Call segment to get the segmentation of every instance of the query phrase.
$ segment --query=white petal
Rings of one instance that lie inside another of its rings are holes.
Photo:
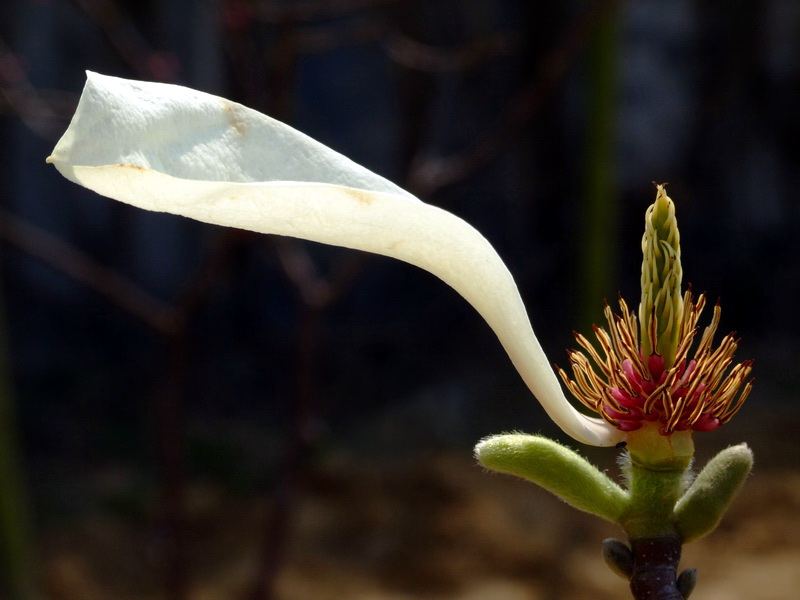
[[[142,208],[187,216],[201,221],[259,232],[290,236],[390,256],[421,267],[445,281],[473,305],[492,327],[524,380],[556,424],[575,439],[592,445],[614,445],[623,435],[603,421],[581,415],[568,402],[532,330],[513,278],[493,248],[480,233],[458,217],[422,202],[395,185],[284,124],[228,100],[173,85],[129,81],[90,73],[77,111],[70,126],[48,159],[65,177],[98,193]]]

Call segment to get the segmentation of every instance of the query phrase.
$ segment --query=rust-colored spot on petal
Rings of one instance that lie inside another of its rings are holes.
[[[375,200],[374,196],[370,193],[362,190],[352,188],[348,190],[348,194],[356,200],[361,204],[366,205],[372,205]]]
[[[244,135],[247,130],[247,126],[242,118],[240,114],[241,107],[238,105],[224,98],[220,98],[223,109],[227,115],[231,126],[239,135]]]

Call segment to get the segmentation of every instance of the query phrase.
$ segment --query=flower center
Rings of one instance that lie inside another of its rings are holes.
[[[678,324],[677,349],[671,364],[667,364],[662,356],[654,351],[645,357],[639,337],[638,322],[623,299],[619,298],[620,314],[615,316],[607,304],[604,312],[608,325],[608,330],[595,326],[595,332],[602,354],[583,336],[576,333],[576,340],[585,352],[574,350],[568,351],[574,379],[570,378],[562,368],[556,368],[565,385],[578,400],[623,432],[638,430],[647,422],[659,422],[661,435],[669,435],[676,431],[712,431],[725,423],[739,410],[752,388],[753,380],[745,382],[752,369],[753,361],[745,361],[730,368],[738,343],[733,334],[725,335],[717,349],[712,349],[713,339],[718,326],[721,312],[719,305],[715,306],[711,324],[705,329],[692,359],[687,358],[698,329],[696,324],[705,305],[705,295],[700,295],[695,302],[691,292],[686,291],[682,303],[682,321]]]

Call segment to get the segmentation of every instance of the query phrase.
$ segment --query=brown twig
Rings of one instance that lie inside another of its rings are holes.
[[[180,65],[178,59],[173,53],[157,51],[137,28],[133,21],[117,3],[112,0],[74,0],[79,8],[85,12],[105,34],[107,41],[125,63],[135,71],[142,78],[163,81],[173,81]]]
[[[77,102],[77,98],[66,96],[67,100],[63,101],[65,94],[59,94],[64,110],[57,110],[51,98],[47,97],[32,85],[26,74],[25,69],[16,55],[0,36],[0,96],[6,104],[20,119],[27,127],[37,135],[45,139],[56,139],[60,132],[62,123],[73,110]]]
[[[450,73],[467,71],[477,68],[498,57],[512,55],[519,51],[521,39],[517,36],[503,33],[484,38],[458,46],[445,49],[422,43],[400,33],[392,33],[386,37],[384,48],[390,58],[403,67],[419,71],[433,73]]]
[[[134,283],[117,272],[101,264],[89,255],[66,243],[57,237],[20,219],[0,208],[0,237],[29,254],[39,259],[103,296],[125,312],[135,317],[163,335],[172,335],[180,325],[182,318],[170,305],[155,298]]]
[[[328,19],[383,7],[396,3],[399,0],[320,0],[298,3],[275,2],[268,0],[261,0],[254,3],[250,10],[260,20],[266,23],[280,23],[310,21],[320,19]]]
[[[276,236],[271,242],[277,253],[281,267],[288,280],[294,285],[304,304],[317,309],[324,310],[332,306],[347,293],[363,271],[364,265],[367,259],[365,254],[349,252],[343,255],[342,259],[333,265],[329,274],[325,277],[320,274],[309,253],[305,244],[296,240]]]
[[[354,46],[378,43],[386,38],[388,28],[383,19],[366,19],[349,26],[336,25],[327,27],[318,27],[311,30],[295,32],[293,36],[295,51],[299,54],[320,54],[332,51],[347,46]]]
[[[233,230],[224,232],[199,269],[189,278],[175,301],[171,304],[156,299],[119,273],[99,263],[95,259],[52,235],[0,209],[0,238],[42,261],[105,297],[115,306],[134,316],[161,336],[166,350],[166,360],[153,396],[153,411],[159,484],[159,551],[168,599],[182,600],[188,597],[184,504],[185,478],[184,452],[185,436],[182,398],[185,394],[189,351],[187,323],[191,315],[214,287],[229,260],[231,247],[246,233]]]
[[[321,406],[320,392],[317,388],[317,370],[320,340],[319,325],[325,314],[349,289],[362,271],[363,257],[359,254],[348,253],[346,259],[336,265],[328,277],[321,276],[308,252],[304,243],[284,238],[275,238],[273,242],[284,274],[297,291],[298,309],[295,361],[295,382],[292,403],[292,425],[284,454],[281,470],[265,522],[258,568],[251,587],[246,594],[247,600],[272,600],[275,596],[275,582],[286,554],[296,505],[301,495],[301,484],[306,474],[308,457],[318,438],[317,422]]]
[[[234,249],[256,238],[260,238],[262,235],[236,229],[225,228],[220,229],[210,249],[206,253],[202,262],[196,270],[183,284],[181,290],[174,299],[172,305],[184,316],[184,321],[188,321],[190,317],[210,294],[220,279],[226,272],[231,261]]]
[[[637,600],[685,600],[677,585],[677,570],[681,555],[681,544],[677,536],[665,536],[656,538],[644,538],[631,541],[631,548],[633,556],[633,567],[630,579],[630,586],[633,597]]]
[[[306,474],[308,457],[317,437],[315,425],[319,399],[315,375],[319,345],[318,325],[322,310],[303,303],[299,312],[295,356],[295,383],[292,401],[292,425],[286,446],[277,485],[273,491],[269,511],[265,521],[258,567],[251,587],[246,596],[249,600],[273,600],[275,596],[275,582],[286,555],[295,511],[301,492],[301,484]]]
[[[579,17],[568,27],[557,44],[549,51],[541,62],[539,71],[533,81],[509,103],[499,122],[468,147],[449,156],[435,157],[415,157],[407,181],[407,188],[424,198],[442,188],[463,180],[480,167],[488,163],[521,134],[550,98],[557,87],[563,81],[588,41],[596,24],[602,21],[602,16],[617,6],[622,0],[605,0]]]
[[[183,413],[183,398],[186,392],[187,368],[189,359],[187,331],[180,327],[165,338],[166,361],[152,397],[153,422],[155,429],[155,443],[158,471],[158,494],[159,556],[166,596],[169,600],[186,600],[189,596],[188,566],[186,556],[185,486],[186,479],[185,458],[185,417]]]

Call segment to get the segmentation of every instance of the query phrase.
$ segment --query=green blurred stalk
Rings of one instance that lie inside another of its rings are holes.
[[[618,196],[616,159],[617,153],[617,99],[618,85],[619,3],[611,2],[608,9],[600,13],[586,51],[586,135],[584,151],[583,197],[577,290],[579,299],[576,309],[580,330],[588,331],[593,323],[598,323],[602,309],[602,300],[615,292],[617,243]]]
[[[19,451],[17,422],[13,399],[5,323],[5,307],[0,284],[0,585],[2,597],[11,600],[32,600],[35,596],[32,543],[30,535],[27,496],[27,487],[24,480]]]

